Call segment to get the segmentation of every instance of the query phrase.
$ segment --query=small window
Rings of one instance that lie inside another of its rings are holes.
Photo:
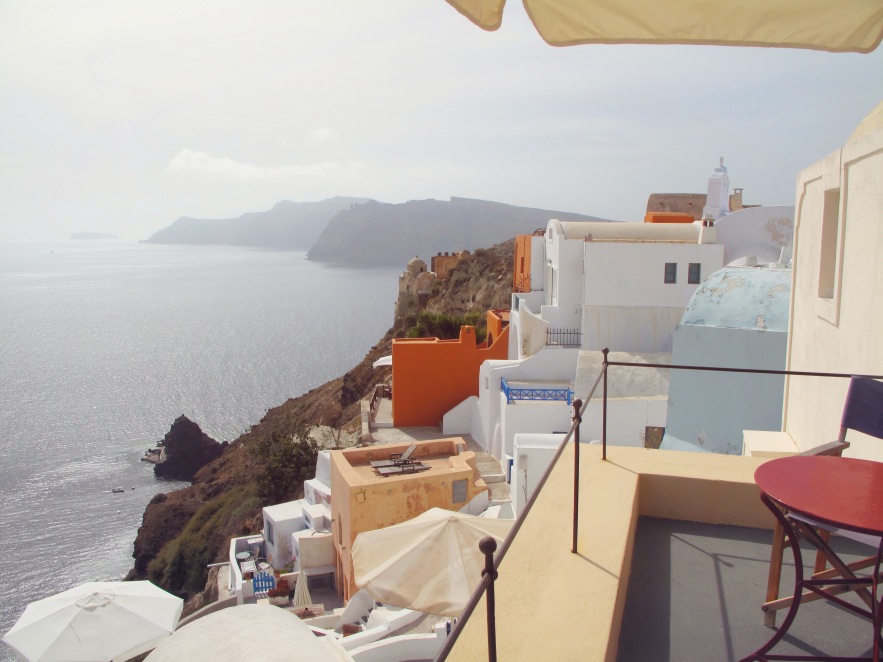
[[[676,283],[677,273],[677,263],[665,263],[664,283],[669,284]]]
[[[269,520],[265,520],[266,528],[266,535],[267,541],[270,545],[274,545],[274,536],[273,523]]]
[[[688,270],[688,284],[699,284],[701,280],[701,263],[690,263]]]

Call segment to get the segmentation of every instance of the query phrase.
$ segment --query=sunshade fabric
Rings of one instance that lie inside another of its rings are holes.
[[[20,618],[2,639],[28,660],[57,661],[75,661],[127,659],[151,649],[160,641],[173,632],[183,608],[183,600],[166,592],[147,581],[133,582],[90,582],[47,598],[29,604]]]
[[[664,3],[657,0],[522,0],[527,12],[540,35],[547,43],[557,46],[599,43],[696,44],[785,47],[844,52],[869,53],[879,45],[883,36],[883,3],[878,0],[668,0]],[[505,0],[446,0],[477,25],[487,30],[500,28]]]
[[[511,528],[513,521],[477,517],[434,507],[414,519],[389,527],[359,534],[352,548],[355,581],[358,586],[368,591],[376,600],[393,605],[444,616],[458,616],[481,579],[484,557],[477,546],[483,537],[491,536],[501,543]]]

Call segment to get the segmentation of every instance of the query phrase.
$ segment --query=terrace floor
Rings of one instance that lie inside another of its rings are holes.
[[[666,662],[705,660],[739,660],[761,647],[775,631],[764,626],[759,606],[765,594],[769,564],[771,533],[767,530],[642,517],[638,524],[627,601],[620,633],[618,660],[624,662],[640,660]],[[872,623],[822,600],[802,605],[788,634],[772,652],[793,655],[868,656],[870,647]],[[790,550],[785,551],[781,596],[789,595],[793,589],[794,567]],[[835,543],[847,551],[860,554],[864,548],[841,539]],[[815,553],[804,553],[807,577],[811,572]],[[787,611],[781,610],[777,619],[781,623]]]

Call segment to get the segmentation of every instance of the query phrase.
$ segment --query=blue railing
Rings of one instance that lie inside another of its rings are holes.
[[[567,405],[571,405],[574,393],[570,388],[514,388],[509,386],[505,378],[501,379],[501,389],[506,396],[508,405],[517,400],[532,401],[565,401]]]

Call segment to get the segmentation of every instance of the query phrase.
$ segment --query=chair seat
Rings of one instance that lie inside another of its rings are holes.
[[[798,520],[807,524],[815,528],[827,531],[834,535],[840,536],[871,547],[878,549],[882,538],[873,535],[856,532],[833,527],[809,517],[792,512],[788,512],[788,517],[794,520]]]

